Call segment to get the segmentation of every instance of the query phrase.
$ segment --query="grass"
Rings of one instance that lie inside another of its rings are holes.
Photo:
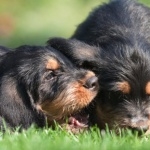
[[[0,133],[0,149],[3,150],[35,150],[33,149],[42,150],[68,150],[66,149],[75,150],[121,150],[149,150],[150,145],[150,141],[148,137],[144,136],[139,137],[137,134],[133,134],[129,131],[123,131],[121,135],[117,135],[113,132],[107,132],[101,136],[100,132],[97,128],[93,128],[88,132],[86,132],[76,135],[70,133],[59,129],[53,130],[49,128],[41,129],[37,129],[33,127],[32,127],[27,130],[25,130],[20,133],[16,130],[15,132],[10,132],[8,129],[6,133]]]

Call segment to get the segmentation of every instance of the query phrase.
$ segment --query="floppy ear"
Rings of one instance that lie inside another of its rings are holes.
[[[100,56],[100,51],[98,47],[91,46],[85,43],[75,39],[71,39],[57,38],[51,38],[47,43],[47,44],[63,53],[65,55],[71,60],[78,66],[80,66],[87,69],[91,69],[91,67],[96,67],[96,64],[99,63]]]

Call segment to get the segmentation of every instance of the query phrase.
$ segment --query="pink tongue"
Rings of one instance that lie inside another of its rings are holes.
[[[84,132],[85,131],[88,129],[88,125],[89,121],[88,123],[89,117],[89,116],[85,114],[81,113],[83,114],[77,114],[71,115],[68,119],[68,120],[67,124],[63,124],[62,127],[63,127],[67,130],[70,131],[75,134]]]
[[[87,122],[87,118],[84,118],[82,119],[82,118],[79,118],[79,120],[77,120],[75,117],[71,117],[69,118],[68,122],[70,125],[73,125],[74,127],[79,127],[80,128],[80,127],[88,127],[88,125],[87,124],[88,122]],[[79,122],[79,121],[82,121],[82,122]],[[82,122],[84,122],[82,123]]]

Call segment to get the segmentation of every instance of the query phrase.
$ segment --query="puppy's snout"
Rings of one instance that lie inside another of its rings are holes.
[[[146,131],[150,128],[149,127],[148,125],[144,125],[142,126],[130,127],[128,128],[130,128],[134,131]]]
[[[136,124],[137,124],[137,125],[136,129],[139,130],[147,131],[149,127],[147,123],[147,121],[140,119],[142,120],[138,120]]]
[[[89,89],[92,90],[97,90],[98,88],[98,78],[95,76],[88,78],[86,81],[84,86]]]
[[[130,118],[131,120],[131,128],[138,131],[143,130],[144,131],[148,130],[149,126],[149,118],[148,117],[144,115],[140,116],[136,115],[136,116]]]

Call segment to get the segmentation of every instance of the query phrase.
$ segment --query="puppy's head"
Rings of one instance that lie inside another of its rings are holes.
[[[101,89],[99,93],[96,107],[95,111],[96,117],[96,121],[100,127],[104,127],[106,122],[110,128],[118,127],[125,128],[129,128],[135,130],[147,130],[150,125],[150,100],[149,91],[150,75],[149,56],[149,52],[146,52],[143,48],[139,47],[136,50],[132,47],[124,48],[124,52],[116,54],[115,53],[110,56],[109,54],[106,54],[107,58],[105,58],[103,62],[103,66],[100,71],[101,77],[100,81]]]
[[[101,128],[105,128],[106,123],[109,128],[121,127],[122,128],[129,128],[137,130],[147,130],[150,124],[149,118],[150,118],[150,72],[149,57],[150,53],[146,52],[147,46],[142,47],[140,46],[136,48],[129,46],[123,46],[124,49],[119,53],[114,52],[109,50],[108,51],[90,46],[86,47],[84,43],[78,46],[78,41],[74,40],[68,40],[64,41],[58,39],[49,41],[48,43],[53,46],[58,48],[62,46],[63,53],[70,57],[78,66],[80,61],[82,62],[80,67],[85,67],[94,71],[99,78],[100,90],[98,94],[95,99],[96,103],[94,107],[90,116],[92,122],[97,124]],[[86,50],[91,56],[87,55]],[[66,49],[66,45],[70,45]]]
[[[71,117],[89,104],[96,95],[98,90],[98,79],[92,71],[89,71],[75,67],[65,56],[55,49],[49,46],[45,48],[46,47],[42,47],[34,46],[36,47],[28,46],[24,46],[17,48],[17,50],[7,54],[7,60],[6,58],[7,63],[4,62],[4,64],[2,72],[6,73],[10,70],[12,71],[11,75],[17,76],[17,80],[22,87],[24,87],[24,92],[29,97],[32,104],[37,110],[45,114],[48,119],[48,123],[52,123],[54,120],[60,122],[65,121],[66,117]]]

